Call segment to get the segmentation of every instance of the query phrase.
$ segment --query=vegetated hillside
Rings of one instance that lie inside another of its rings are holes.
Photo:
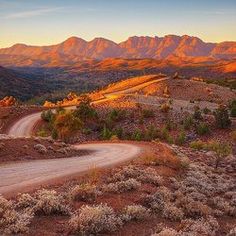
[[[26,77],[25,77],[19,73],[13,70],[7,69],[3,67],[0,66],[0,97],[2,97],[10,95],[23,100],[28,99],[33,96],[37,95],[44,91],[45,93],[46,91],[42,85],[41,87],[41,83],[39,80],[38,82]]]
[[[17,44],[9,48],[0,49],[0,64],[7,66],[32,66],[36,67],[41,66],[53,67],[60,66],[69,66],[84,60],[91,59],[102,60],[108,58],[137,58],[141,59],[146,58],[151,58],[160,60],[177,58],[186,60],[191,62],[198,58],[198,60],[207,61],[218,59],[235,59],[236,55],[236,42],[210,43],[206,43],[196,37],[191,37],[187,35],[182,36],[170,35],[163,37],[131,37],[125,41],[118,44],[112,41],[102,38],[96,38],[88,42],[80,38],[72,37],[63,42],[56,45],[46,46],[30,46],[23,44]]]

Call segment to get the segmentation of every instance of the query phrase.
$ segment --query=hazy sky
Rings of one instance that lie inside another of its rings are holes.
[[[96,37],[103,37],[118,42],[125,40],[130,36],[138,35],[153,36],[162,36],[168,34],[173,34],[182,35],[186,34],[199,37],[206,41],[216,42],[223,41],[236,41],[236,0],[62,0],[0,0],[0,47],[7,47],[17,43],[23,43],[35,45],[44,45],[55,44],[63,41],[70,36],[77,36],[89,41]]]

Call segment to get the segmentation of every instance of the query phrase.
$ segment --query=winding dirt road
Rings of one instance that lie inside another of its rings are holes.
[[[11,194],[30,189],[36,188],[46,183],[50,183],[58,179],[69,177],[76,175],[82,174],[94,168],[102,168],[116,165],[122,162],[130,160],[139,154],[141,150],[140,147],[131,144],[111,143],[104,143],[100,144],[89,144],[75,145],[75,148],[82,150],[84,149],[93,151],[92,154],[77,157],[47,160],[41,160],[22,162],[8,164],[0,166],[0,194]]]
[[[67,158],[61,159],[41,160],[13,163],[0,166],[0,194],[15,193],[27,189],[31,189],[58,179],[80,174],[85,172],[94,167],[99,167],[97,168],[112,166],[131,159],[137,156],[141,152],[141,148],[135,145],[116,143],[110,143],[94,144],[90,144],[74,145],[74,147],[81,150],[84,149],[94,151],[90,154],[85,156]],[[17,137],[23,137],[32,136],[33,128],[40,118],[42,112],[39,112],[26,116],[20,119],[9,129],[8,134]],[[98,103],[114,99],[118,96],[134,92],[151,84],[154,83],[169,79],[168,77],[151,81],[121,91],[117,91],[113,93],[105,94],[105,98],[93,103]]]

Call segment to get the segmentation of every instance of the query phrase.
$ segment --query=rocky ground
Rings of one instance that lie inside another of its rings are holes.
[[[146,87],[139,92],[141,94],[145,94],[154,96],[163,97],[163,94],[166,87],[169,89],[170,98],[188,100],[188,101],[192,100],[199,101],[197,100],[212,102],[216,103],[223,102],[227,104],[228,101],[236,98],[236,92],[231,90],[228,88],[220,86],[213,84],[208,84],[204,82],[186,80],[184,79],[173,79],[150,85]]]
[[[8,136],[4,135],[0,135],[0,163],[6,163],[14,161],[21,161],[41,159],[66,158],[65,157],[79,156],[83,155],[88,154],[88,151],[83,151],[74,149],[69,145],[62,142],[55,142],[51,139],[31,138],[15,138]]]
[[[0,198],[0,206],[3,218],[1,232],[23,232],[27,235],[137,235],[143,235],[176,236],[189,235],[230,236],[235,235],[236,217],[236,187],[235,183],[236,177],[236,157],[231,155],[215,170],[213,166],[215,158],[213,153],[197,151],[187,148],[159,143],[138,143],[147,149],[146,153],[139,158],[114,169],[104,171],[94,168],[85,176],[54,186],[46,190],[39,190],[34,193],[20,195],[10,201]],[[9,220],[9,213],[13,217]]]

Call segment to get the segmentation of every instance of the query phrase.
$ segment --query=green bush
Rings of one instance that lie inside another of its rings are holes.
[[[231,119],[230,121],[228,110],[226,106],[222,105],[220,105],[218,109],[215,110],[214,114],[216,126],[223,129],[228,128],[231,124]]]
[[[192,126],[194,123],[193,117],[191,116],[187,116],[183,121],[183,125],[185,130],[190,130]]]
[[[236,100],[233,100],[230,104],[230,113],[231,117],[236,117]]]
[[[137,130],[133,133],[132,138],[133,140],[137,141],[141,141],[143,139],[143,135],[141,131],[142,130]]]
[[[208,114],[212,111],[206,107],[203,109],[203,113],[206,114]]]
[[[145,138],[144,139],[148,141],[154,140],[155,139],[159,137],[159,130],[152,125],[150,125],[145,131],[145,136],[144,134]]]
[[[196,130],[197,134],[202,135],[208,134],[210,131],[209,127],[207,123],[202,122],[196,126]]]
[[[142,109],[141,112],[143,118],[149,118],[154,117],[154,111],[151,109]]]
[[[176,140],[176,144],[181,145],[183,145],[185,143],[186,139],[186,135],[184,131],[180,132],[181,133],[177,136]]]
[[[48,111],[44,111],[41,113],[41,117],[44,121],[48,122],[51,122],[55,116],[52,111],[53,110],[46,110]]]
[[[195,105],[194,110],[193,118],[197,120],[202,120],[203,119],[201,110],[200,109],[197,105],[196,107]]]
[[[86,121],[88,119],[97,119],[98,117],[98,115],[96,111],[91,105],[91,101],[87,96],[83,96],[81,99],[80,103],[74,111],[74,116],[77,117],[83,121]]]
[[[58,114],[56,115],[55,120],[53,124],[53,129],[56,130],[58,138],[59,138],[66,142],[70,140],[74,133],[75,133],[80,130],[83,126],[83,124],[81,120],[79,118],[75,117],[73,112],[69,111],[65,112],[67,113]]]
[[[107,128],[105,124],[101,133],[101,136],[103,140],[110,140],[110,138],[111,138],[113,134],[112,131]]]
[[[193,141],[190,143],[190,147],[197,150],[201,150],[205,148],[206,144],[206,143],[200,140],[196,140],[198,141]]]

